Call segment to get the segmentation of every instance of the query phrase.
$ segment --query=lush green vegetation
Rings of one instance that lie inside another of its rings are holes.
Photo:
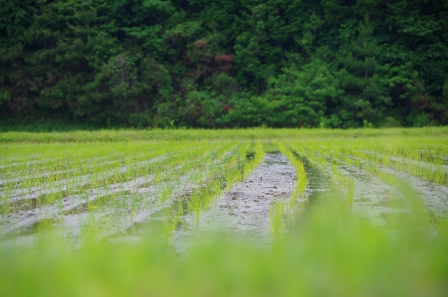
[[[250,242],[235,242],[224,239],[211,239],[206,243],[194,247],[180,259],[151,237],[136,245],[122,245],[98,244],[90,242],[75,253],[61,241],[46,241],[38,250],[18,255],[0,254],[1,260],[0,273],[2,281],[0,292],[1,296],[44,296],[53,295],[76,296],[291,296],[446,296],[448,289],[446,281],[447,276],[448,258],[446,251],[448,246],[447,228],[441,229],[440,236],[436,239],[431,238],[420,229],[408,228],[402,229],[393,236],[354,217],[348,217],[346,212],[330,203],[321,208],[316,208],[299,231],[278,239],[272,247],[262,247]],[[406,222],[413,221],[415,217],[407,217],[400,227],[406,226]]]
[[[253,129],[243,130],[140,130],[51,133],[0,133],[0,296],[290,296],[446,296],[448,292],[448,203],[445,196],[437,196],[437,191],[448,191],[448,133],[445,128],[420,128],[416,129],[308,130],[304,129],[290,130]],[[188,228],[188,217],[196,222],[234,184],[246,180],[261,163],[266,153],[284,154],[296,170],[296,188],[291,195],[271,205],[268,215],[273,238],[261,242],[252,237],[238,239],[217,234],[189,238],[190,245],[179,252],[177,234]],[[318,179],[324,188],[313,188]]]
[[[443,139],[448,136],[448,127],[427,127],[425,128],[420,128],[360,129],[349,129],[345,130],[339,129],[265,129],[245,129],[233,130],[229,129],[219,130],[198,130],[194,129],[182,130],[164,130],[160,129],[144,130],[108,130],[86,131],[86,130],[63,132],[46,132],[42,133],[30,132],[8,132],[0,133],[0,143],[6,143],[28,142],[32,143],[63,142],[129,141],[178,140],[233,140],[262,139],[266,140],[281,139],[289,139],[298,138],[302,139],[329,138],[339,137],[344,138],[367,138],[384,137],[389,142],[394,142],[397,136],[404,137],[439,137]]]
[[[80,126],[113,127],[296,127],[428,126],[448,124],[448,5],[444,0],[413,0],[301,1],[295,0],[245,1],[218,1],[102,0],[20,1],[6,0],[2,2],[0,24],[0,115],[2,127],[52,122]]]

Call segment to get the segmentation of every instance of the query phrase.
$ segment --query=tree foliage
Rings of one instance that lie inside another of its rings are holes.
[[[3,0],[0,10],[0,117],[5,121],[25,120],[29,122],[55,120],[71,123],[88,123],[99,126],[167,127],[172,126],[205,127],[242,127],[263,125],[277,127],[355,127],[364,125],[385,126],[395,125],[412,126],[448,124],[448,3],[440,0],[322,0],[318,1],[268,0],[211,1],[197,0],[101,0],[21,1]]]

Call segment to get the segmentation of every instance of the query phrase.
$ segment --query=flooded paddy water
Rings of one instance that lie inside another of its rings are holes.
[[[382,282],[395,282],[406,296],[423,296],[422,292],[431,292],[430,296],[443,296],[448,290],[442,281],[448,273],[435,263],[448,263],[448,173],[447,168],[448,146],[447,137],[402,137],[402,139],[367,137],[328,137],[305,138],[201,140],[38,144],[9,144],[1,146],[0,183],[0,256],[3,262],[29,255],[40,264],[19,266],[28,271],[54,258],[80,274],[90,269],[92,264],[67,263],[67,255],[72,255],[122,276],[122,268],[135,279],[139,278],[135,263],[153,263],[140,269],[145,272],[165,276],[164,283],[181,283],[189,277],[179,277],[180,267],[189,275],[199,272],[208,283],[215,283],[207,276],[214,275],[219,284],[225,274],[233,284],[245,279],[243,287],[254,281],[260,286],[271,283],[276,295],[299,282],[302,287],[293,292],[302,292],[305,287],[317,294],[320,286],[316,280],[329,279],[328,288],[339,288],[332,282],[343,282],[348,289],[360,279],[349,276],[341,281],[341,270],[347,275],[354,273],[365,277],[358,285],[362,294],[352,294],[342,287],[340,296],[367,296],[376,286],[377,270],[388,275]],[[397,275],[405,275],[412,278],[423,275],[436,291],[417,284],[401,284]],[[17,267],[5,264],[4,278]],[[65,272],[56,269],[50,274],[56,279]],[[177,267],[171,276],[166,267]],[[166,291],[166,287],[153,281],[151,287],[161,286]],[[260,273],[266,275],[260,279],[256,279]]]
[[[111,156],[91,155],[75,163],[68,157],[50,158],[30,154],[28,162],[24,156],[13,158],[13,153],[2,169],[1,192],[0,246],[33,246],[43,234],[52,233],[78,246],[84,235],[93,232],[98,240],[121,241],[138,241],[150,228],[162,229],[171,244],[182,247],[192,238],[214,234],[244,238],[257,238],[263,242],[272,241],[272,210],[280,201],[290,206],[285,211],[285,216],[300,212],[303,217],[316,201],[328,199],[340,199],[340,204],[347,204],[351,211],[380,226],[386,226],[390,213],[409,211],[406,201],[398,186],[386,176],[377,174],[382,172],[408,182],[431,213],[442,220],[448,211],[448,188],[444,179],[436,183],[383,164],[376,164],[374,160],[363,158],[361,147],[359,155],[345,152],[343,145],[336,150],[327,148],[320,142],[309,143],[285,142],[292,155],[285,156],[277,149],[272,153],[263,151],[267,147],[276,147],[278,143],[228,142],[223,144],[211,143],[178,144],[178,148],[159,147],[130,159],[126,152],[118,153],[111,148]],[[292,196],[298,185],[298,173],[288,156],[303,164],[306,177],[306,188],[296,202]],[[391,160],[421,167],[434,171],[438,165],[428,164],[420,160],[390,155]],[[445,160],[445,155],[438,153],[437,158]],[[100,170],[92,173],[95,163]],[[440,168],[446,173],[446,165],[442,164]],[[388,155],[383,152],[380,158],[385,159]],[[54,172],[48,172],[49,168],[55,168]],[[22,177],[14,171],[20,170]],[[376,155],[369,150],[368,155]]]

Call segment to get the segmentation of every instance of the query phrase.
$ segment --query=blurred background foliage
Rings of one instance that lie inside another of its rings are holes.
[[[27,0],[23,1],[3,0],[0,10],[0,120],[2,125],[25,124],[49,121],[75,125],[88,125],[102,127],[184,127],[223,128],[257,126],[280,127],[339,127],[343,128],[369,126],[378,127],[448,125],[448,2],[441,0],[301,0],[241,0],[235,1],[169,0]]]

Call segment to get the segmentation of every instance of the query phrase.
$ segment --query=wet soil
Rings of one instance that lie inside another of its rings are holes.
[[[265,240],[270,238],[270,231],[269,212],[273,203],[277,201],[289,199],[293,190],[295,189],[297,178],[295,168],[290,164],[285,156],[278,154],[266,154],[264,161],[254,170],[246,180],[233,186],[232,189],[217,200],[216,204],[205,210],[204,210],[197,219],[194,214],[190,214],[185,217],[185,223],[181,229],[176,232],[175,245],[180,248],[193,236],[207,236],[211,234],[223,234],[231,236],[257,238]]]

